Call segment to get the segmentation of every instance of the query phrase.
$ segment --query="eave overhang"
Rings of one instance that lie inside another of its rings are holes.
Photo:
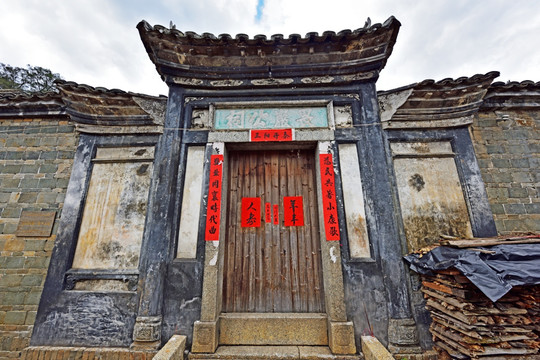
[[[499,72],[492,71],[484,75],[478,74],[471,77],[461,77],[457,79],[444,79],[440,81],[428,80],[397,89],[378,93],[379,104],[381,112],[381,119],[384,129],[415,129],[456,127],[470,125],[483,102],[484,97],[494,78],[499,77]]]
[[[99,134],[158,134],[163,132],[163,123],[166,106],[167,98],[162,96],[158,97],[128,92],[116,89],[95,88],[90,86],[73,82],[57,81],[56,84],[65,105],[65,110],[80,132]]]
[[[146,50],[157,71],[168,84],[178,84],[184,87],[213,89],[224,88],[293,87],[305,87],[323,84],[347,84],[365,81],[375,81],[391,53],[401,24],[393,16],[383,23],[361,28],[354,31],[344,30],[337,33],[328,31],[320,35],[316,33],[308,33],[304,38],[294,33],[287,38],[279,34],[268,39],[263,34],[251,38],[241,33],[233,37],[227,34],[216,36],[206,33],[199,35],[192,32],[183,32],[158,25],[152,26],[142,20],[137,27]]]
[[[19,91],[11,90],[3,90],[0,94],[0,118],[45,118],[65,116],[65,108],[60,95],[55,92],[50,92],[39,94],[30,94]]]
[[[491,85],[486,94],[481,109],[486,110],[511,109],[521,109],[525,110],[540,109],[540,82],[535,82],[528,80],[527,81],[517,82],[510,82],[506,83],[502,82],[496,82]]]

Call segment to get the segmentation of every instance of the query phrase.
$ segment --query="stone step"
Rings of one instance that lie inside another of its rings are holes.
[[[364,359],[362,355],[336,355],[332,354],[327,346],[219,346],[214,354],[189,353],[188,360],[280,360],[360,360]]]
[[[225,345],[307,345],[311,346],[328,345],[327,315],[323,313],[224,313],[220,315],[220,328],[219,343]]]

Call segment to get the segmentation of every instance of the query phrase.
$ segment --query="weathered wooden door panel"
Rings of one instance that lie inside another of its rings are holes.
[[[307,150],[285,151],[231,151],[229,155],[229,187],[223,293],[223,312],[324,312],[324,304],[318,223],[318,215],[314,174],[315,165],[313,153]],[[304,226],[284,226],[284,203],[282,199],[287,196],[302,196],[303,207]],[[261,223],[259,227],[241,227],[242,205],[242,198],[260,198],[261,207],[260,211]],[[270,222],[266,222],[265,209],[268,202],[271,208]],[[274,224],[275,204],[279,209],[279,224]]]

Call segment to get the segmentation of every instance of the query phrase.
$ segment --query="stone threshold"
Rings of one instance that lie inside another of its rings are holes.
[[[220,327],[219,344],[224,345],[271,345],[284,346],[288,345],[303,346],[324,346],[328,345],[327,315],[322,313],[222,313],[220,316]]]
[[[362,360],[365,358],[361,355],[336,355],[331,353],[330,349],[326,346],[219,346],[214,354],[193,353],[189,353],[188,360],[280,360]]]

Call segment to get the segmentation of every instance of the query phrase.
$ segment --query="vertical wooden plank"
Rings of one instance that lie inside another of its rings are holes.
[[[235,244],[234,264],[235,262],[234,271],[234,289],[233,306],[232,311],[241,311],[242,282],[243,250],[244,245],[243,242],[243,235],[241,227],[237,226],[235,234]],[[244,195],[244,191],[246,180],[244,172],[245,164],[244,158],[239,156],[239,153],[234,153],[235,161],[238,161],[238,184],[236,201],[232,204],[237,209],[239,209],[241,205],[241,199]],[[237,211],[238,216],[234,220],[237,224],[240,220],[240,215]]]
[[[265,256],[264,245],[266,221],[262,219],[261,226],[257,229],[256,244],[255,282],[256,288],[256,292],[255,311],[260,312],[265,311],[265,297],[266,299],[264,284],[264,272],[263,265],[265,262]],[[264,162],[264,152],[259,152],[256,158],[257,168],[257,191],[256,196],[261,198],[261,209],[264,213],[265,202],[266,202],[264,194],[265,194],[264,187],[265,178],[264,169],[265,171]]]
[[[247,291],[245,295],[247,309],[246,310],[253,313],[255,310],[254,298],[255,294],[255,263],[256,251],[255,246],[257,233],[256,228],[243,229],[247,235],[247,251],[244,255],[244,261],[246,261],[247,275],[248,282]],[[257,152],[251,152],[249,158],[249,162],[248,166],[249,170],[246,175],[249,179],[249,197],[256,197],[257,183],[256,169],[257,161],[256,163]]]
[[[311,200],[310,203],[310,220],[312,232],[311,240],[312,250],[311,254],[312,258],[314,283],[315,283],[314,291],[315,299],[318,307],[316,311],[324,311],[324,305],[323,284],[320,241],[319,234],[319,227],[318,206],[315,176],[315,154],[309,155],[312,170],[308,177],[308,186]]]
[[[229,215],[226,219],[227,226],[224,260],[223,279],[222,302],[222,308],[225,312],[229,311],[229,304],[232,294],[232,281],[231,276],[232,272],[231,269],[234,265],[232,261],[231,253],[232,241],[234,241],[234,232],[231,228],[231,216]],[[226,207],[228,213],[230,212],[231,206],[230,205],[235,193],[234,185],[233,184],[237,179],[232,172],[233,170],[233,165],[229,156],[227,167],[228,180],[227,183],[228,184],[227,191],[228,193]]]
[[[272,289],[271,287],[273,303],[272,311],[275,312],[283,311],[282,298],[280,290],[280,287],[283,281],[281,277],[282,273],[281,270],[282,266],[281,257],[281,238],[280,225],[272,225],[272,265],[271,272],[269,275],[272,279]],[[279,209],[279,189],[280,191],[279,183],[280,179],[279,174],[279,153],[273,152],[270,157],[271,161],[271,196],[272,208],[277,204]]]
[[[228,312],[233,310],[234,296],[234,287],[235,261],[235,243],[237,227],[236,218],[237,220],[237,207],[230,204],[236,204],[238,192],[238,183],[239,179],[238,172],[238,162],[236,157],[230,155],[228,163],[228,175],[229,179],[228,183],[227,212],[227,233],[225,251],[224,268],[223,303],[223,309]]]
[[[273,284],[272,267],[272,222],[267,223],[265,220],[264,229],[264,234],[263,238],[264,243],[263,250],[263,270],[261,275],[265,280],[261,282],[264,288],[264,311],[273,311],[274,307],[273,305],[272,290]],[[264,203],[271,203],[272,185],[271,157],[271,153],[265,152],[262,157],[264,181],[263,190],[263,195]]]
[[[289,252],[291,275],[291,287],[292,307],[293,311],[301,311],[299,283],[299,276],[298,272],[299,268],[298,259],[298,246],[297,227],[292,227],[288,227],[289,237]],[[290,152],[286,158],[287,166],[287,196],[294,196],[295,190],[294,183],[295,171],[295,154],[290,154]]]
[[[280,241],[281,247],[280,251],[281,257],[281,275],[283,281],[280,287],[281,291],[282,309],[283,312],[293,312],[293,303],[291,293],[291,273],[290,250],[290,246],[289,242],[290,234],[287,227],[284,228],[282,219],[280,219]],[[287,183],[288,183],[287,179],[288,175],[287,170],[287,160],[286,156],[279,156],[280,187],[279,196],[279,203],[280,213],[283,214],[283,205],[282,201],[284,196],[288,195]]]
[[[296,311],[303,312],[307,312],[307,303],[305,281],[305,262],[303,259],[305,248],[303,244],[303,232],[305,225],[303,226],[295,226],[291,228],[296,239],[296,270],[298,283],[297,288],[298,303],[296,306]],[[292,159],[292,167],[291,171],[293,175],[289,177],[289,181],[291,184],[292,191],[288,196],[296,196],[300,195],[299,182],[302,172],[303,152],[299,150],[292,154],[291,161]],[[304,210],[302,204],[302,209],[296,209],[303,212]]]
[[[246,312],[247,310],[247,299],[249,288],[249,238],[248,233],[245,228],[241,228],[241,238],[242,254],[240,260],[241,272],[240,281],[236,284],[240,290],[240,304],[237,311]],[[250,153],[244,158],[242,159],[243,167],[242,177],[244,178],[244,185],[242,191],[242,197],[250,196],[251,179],[250,179],[249,175]]]
[[[305,177],[309,172],[308,159],[306,151],[304,149],[298,159],[297,172],[295,179],[297,195],[302,196],[303,200],[303,206],[302,210],[304,219],[304,226],[298,228],[298,247],[300,283],[300,288],[302,300],[302,312],[307,312],[313,307],[311,303],[312,298],[311,294],[312,290],[309,281],[312,270],[308,266],[307,255],[312,247],[308,245],[310,242],[309,231],[310,227],[310,223],[306,209],[309,207],[309,202],[313,200],[304,193],[304,182]]]

